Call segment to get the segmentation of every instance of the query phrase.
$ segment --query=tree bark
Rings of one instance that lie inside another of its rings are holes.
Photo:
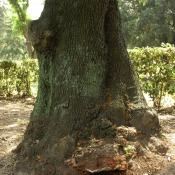
[[[172,44],[174,44],[175,46],[175,7],[173,10],[173,15],[172,16],[173,20],[172,18],[173,22],[173,27],[172,25],[173,29],[173,30],[172,34],[173,32],[172,37]]]
[[[134,126],[139,130],[148,134],[153,134],[159,131],[159,121],[153,111],[148,108],[139,86],[136,74],[130,61],[122,34],[120,16],[117,3],[115,0],[53,0],[46,0],[44,9],[39,20],[34,21],[29,25],[30,36],[37,54],[39,65],[39,84],[37,100],[23,141],[18,148],[18,151],[25,156],[29,157],[33,157],[37,155],[42,155],[48,160],[60,166],[72,153],[75,148],[78,141],[82,139],[88,139],[92,136],[96,138],[115,138],[116,132],[113,125],[121,125]],[[63,170],[53,170],[59,174],[63,174]]]
[[[27,30],[25,26],[23,29],[23,35],[25,39],[27,51],[29,58],[33,59],[37,57],[35,57],[35,52],[33,46],[32,47],[32,42],[31,41]]]

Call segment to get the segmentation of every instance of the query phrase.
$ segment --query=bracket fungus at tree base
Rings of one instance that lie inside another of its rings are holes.
[[[80,173],[78,174],[84,174],[91,175],[89,174],[104,175],[106,174],[111,175],[121,175],[125,173],[127,171],[128,167],[127,158],[124,153],[119,152],[120,147],[119,144],[109,143],[104,142],[106,141],[99,140],[95,140],[92,142],[78,147],[72,156],[72,158],[68,159],[66,162],[67,165],[74,168],[75,169]]]

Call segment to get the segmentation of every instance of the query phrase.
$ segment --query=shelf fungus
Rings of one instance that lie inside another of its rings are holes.
[[[67,165],[72,167],[78,171],[79,173],[77,174],[81,174],[83,173],[88,175],[92,174],[101,175],[107,175],[105,174],[112,175],[120,175],[127,171],[128,167],[128,164],[126,158],[124,154],[120,154],[116,145],[115,148],[113,143],[110,143],[98,142],[95,144],[90,144],[83,147],[78,147],[71,159],[67,160],[66,163]]]

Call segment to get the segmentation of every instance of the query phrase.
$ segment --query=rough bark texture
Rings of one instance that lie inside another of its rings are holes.
[[[172,44],[174,44],[175,46],[175,9],[174,7],[174,12],[172,16],[173,16],[173,40]]]
[[[44,11],[38,20],[32,22],[29,27],[30,31],[30,35],[39,60],[39,86],[37,100],[32,114],[30,123],[25,134],[24,140],[19,147],[18,151],[27,157],[32,158],[38,155],[42,155],[44,160],[48,160],[57,167],[51,174],[58,174],[62,175],[66,170],[62,164],[66,158],[70,157],[78,141],[83,139],[87,139],[91,137],[102,138],[106,137],[109,138],[115,137],[116,132],[113,125],[123,125],[134,126],[143,132],[150,134],[156,133],[159,129],[159,122],[156,115],[152,110],[148,109],[145,101],[139,87],[137,77],[130,62],[122,34],[119,11],[116,0],[46,0]],[[38,173],[36,169],[33,173]],[[52,170],[52,166],[48,169]],[[70,174],[74,174],[72,170]]]

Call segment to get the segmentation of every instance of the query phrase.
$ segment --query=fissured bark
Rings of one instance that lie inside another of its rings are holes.
[[[116,133],[114,125],[123,125],[134,126],[141,131],[150,134],[156,133],[159,129],[159,122],[157,116],[152,110],[148,110],[146,102],[140,89],[138,81],[132,65],[129,59],[122,33],[119,9],[116,0],[46,0],[43,12],[38,20],[31,22],[29,27],[30,35],[34,47],[37,53],[39,64],[39,86],[37,100],[23,141],[20,145],[18,151],[26,157],[32,158],[40,155],[40,160],[47,160],[57,167],[61,167],[65,159],[70,157],[78,141],[82,139],[87,139],[91,137],[102,138],[106,137],[111,138],[115,137]],[[54,174],[64,174],[64,170],[54,169]]]

